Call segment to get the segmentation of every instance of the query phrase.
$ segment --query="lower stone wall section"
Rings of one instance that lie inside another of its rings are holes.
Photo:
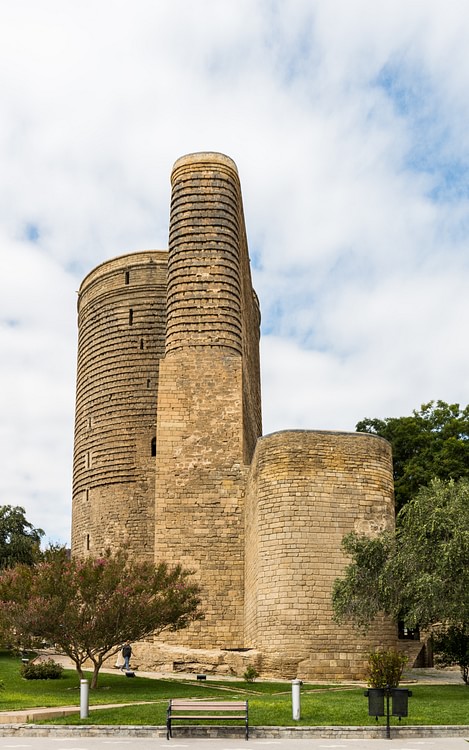
[[[364,652],[361,656],[358,652],[349,661],[350,667],[348,671],[333,652],[324,652],[313,658],[303,660],[299,658],[277,653],[261,652],[255,649],[226,650],[218,649],[198,649],[159,642],[140,642],[133,645],[132,667],[137,670],[168,674],[202,674],[220,677],[226,676],[242,678],[247,667],[254,667],[261,679],[293,680],[297,678],[307,681],[322,681],[353,680],[366,681],[367,656]],[[105,665],[113,668],[115,657]],[[411,657],[408,663],[409,668],[414,664]],[[402,650],[402,642],[398,643],[397,649]],[[375,646],[383,646],[377,639]],[[338,664],[340,663],[342,674],[339,674]],[[421,649],[425,644],[419,643]]]
[[[148,738],[166,738],[166,726],[95,726],[65,725],[61,726],[25,724],[0,725],[0,737],[36,737],[69,738],[114,737],[118,736]],[[350,727],[345,726],[283,727],[269,727],[258,726],[249,728],[250,739],[274,738],[283,739],[385,739],[385,727],[362,726]],[[391,739],[431,737],[435,738],[458,737],[463,739],[469,737],[469,725],[453,726],[407,726],[391,726]],[[185,737],[235,738],[239,739],[245,727],[221,726],[201,726],[177,726],[178,736]],[[445,747],[442,741],[434,749]]]
[[[137,669],[145,671],[180,674],[182,673],[224,676],[242,677],[247,666],[253,666],[260,672],[262,668],[262,657],[256,650],[243,651],[245,650],[199,649],[159,642],[140,642],[133,645],[132,666]]]

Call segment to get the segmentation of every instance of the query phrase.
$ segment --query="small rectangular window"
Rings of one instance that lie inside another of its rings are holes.
[[[129,271],[125,271],[125,284],[128,285],[130,280],[130,275]]]
[[[129,309],[129,325],[133,325],[133,308]]]

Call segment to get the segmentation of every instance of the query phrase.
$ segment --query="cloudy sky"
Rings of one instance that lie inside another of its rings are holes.
[[[469,6],[463,0],[129,0],[0,0],[0,340],[1,354],[0,435],[1,443],[0,504],[23,505],[30,521],[46,530],[46,540],[69,542],[76,347],[76,291],[84,275],[99,262],[133,250],[167,247],[170,171],[175,160],[185,153],[207,150],[224,152],[236,161],[240,175],[255,286],[261,301],[264,432],[293,428],[353,430],[359,418],[405,415],[433,398],[467,405],[469,390],[469,44]]]

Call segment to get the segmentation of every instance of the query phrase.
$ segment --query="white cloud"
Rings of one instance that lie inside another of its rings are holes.
[[[407,413],[431,397],[467,404],[469,360],[462,338],[468,322],[468,253],[469,87],[468,16],[463,0],[377,3],[372,0],[222,0],[195,3],[188,0],[84,0],[80,2],[18,0],[0,10],[1,171],[0,180],[0,344],[2,348],[1,447],[6,469],[0,482],[0,503],[25,504],[29,517],[52,537],[68,541],[76,338],[75,293],[84,274],[101,261],[134,249],[167,246],[170,171],[174,161],[185,152],[219,149],[237,161],[241,179],[255,285],[260,296],[265,337],[262,345],[264,422],[267,430],[290,428],[352,429],[359,418]]]

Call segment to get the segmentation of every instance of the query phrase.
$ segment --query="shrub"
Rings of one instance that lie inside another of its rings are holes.
[[[407,657],[403,654],[391,649],[387,650],[371,652],[368,657],[368,667],[367,671],[368,685],[373,688],[397,687],[401,678],[404,667],[407,661]]]
[[[469,686],[469,630],[467,625],[452,625],[435,633],[433,643],[435,651],[436,661],[437,666],[445,667],[457,664],[460,669],[462,678],[465,684]]]
[[[64,668],[59,664],[50,659],[44,662],[36,663],[31,662],[23,664],[20,671],[22,677],[27,680],[35,680],[60,679]]]
[[[249,665],[246,669],[243,675],[245,681],[248,682],[254,682],[256,678],[257,678],[259,674],[255,667],[251,665]]]

